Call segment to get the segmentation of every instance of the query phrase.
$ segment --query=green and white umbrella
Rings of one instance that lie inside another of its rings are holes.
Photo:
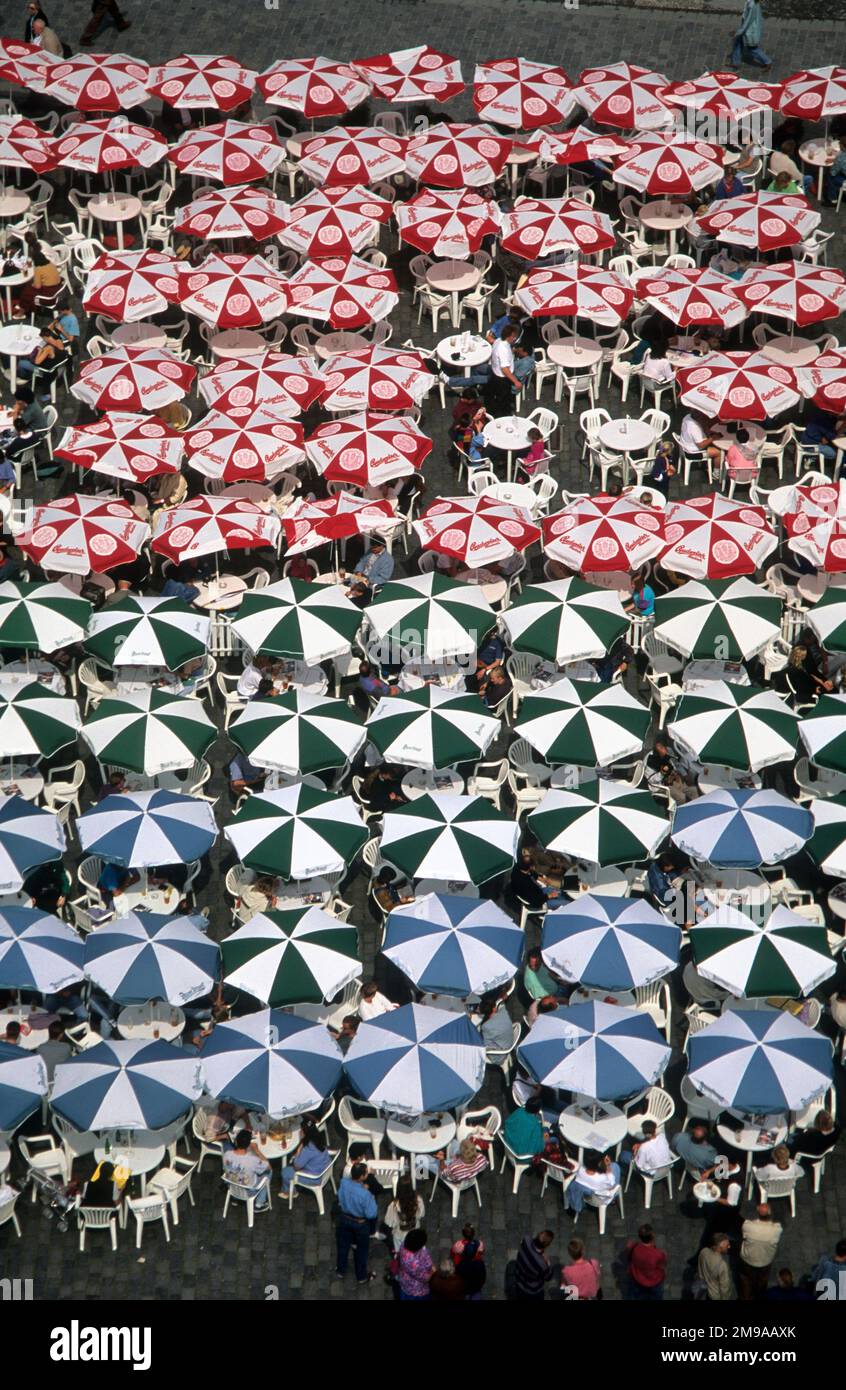
[[[91,605],[89,601],[76,596],[62,583],[7,581],[0,584],[0,647],[33,649],[48,653],[81,641],[91,614]]]
[[[649,711],[620,685],[606,686],[564,678],[524,699],[514,732],[525,738],[549,763],[564,763],[583,766],[607,766],[622,758],[635,755],[641,751],[651,720]]]
[[[846,794],[813,799],[810,807],[814,822],[814,832],[804,847],[813,861],[823,873],[835,877],[846,878]]]
[[[388,762],[423,768],[442,768],[458,762],[476,760],[484,754],[501,729],[500,720],[491,715],[478,694],[453,692],[432,684],[413,692],[381,699],[367,721],[367,736]]]
[[[676,743],[698,760],[753,772],[772,764],[794,758],[799,717],[775,692],[752,686],[745,687],[724,681],[709,681],[705,688],[684,695],[676,707],[675,717],[666,730]]]
[[[819,766],[846,773],[846,694],[823,694],[819,698],[814,708],[803,717],[799,724],[800,737],[810,759]]]
[[[181,600],[167,597],[142,597],[128,594],[91,616],[85,641],[85,648],[111,666],[131,665],[164,667],[174,670],[187,662],[205,655],[209,641],[210,619],[197,613]]]
[[[482,883],[513,868],[520,828],[514,819],[497,810],[483,798],[445,793],[434,796],[426,795],[399,809],[385,814],[380,849],[382,858],[410,877]]]
[[[232,625],[233,632],[253,652],[298,659],[312,665],[348,654],[362,621],[361,610],[346,598],[340,586],[320,584],[287,578],[245,596]]]
[[[777,906],[763,925],[733,907],[722,906],[689,929],[689,937],[695,965],[701,975],[736,997],[798,997],[807,995],[835,972],[836,965],[829,952],[825,927],[813,923],[783,906]]]
[[[602,657],[627,630],[630,621],[616,593],[588,583],[577,576],[565,579],[527,587],[502,614],[501,621],[514,650],[532,653],[557,664]]]
[[[304,879],[341,872],[347,868],[369,837],[360,809],[351,797],[320,791],[302,782],[280,790],[251,795],[224,831],[242,863],[262,873],[278,874],[288,879]]]
[[[13,683],[10,678],[4,679],[0,671],[0,758],[15,758],[48,757],[75,741],[80,725],[80,714],[76,702],[50,690],[33,678],[31,682],[21,685]]]
[[[669,822],[648,791],[632,789],[605,778],[600,778],[576,791],[551,789],[528,818],[529,828],[541,845],[565,856],[599,866],[636,862],[653,856],[669,832]]]
[[[829,582],[820,599],[812,606],[807,615],[808,624],[823,646],[830,652],[846,653],[846,574],[831,574],[829,578]]]
[[[229,730],[230,737],[254,765],[293,774],[304,774],[342,766],[360,750],[367,736],[361,721],[345,701],[296,689],[290,689],[281,695],[250,701]]]
[[[763,650],[772,639],[780,635],[781,600],[746,578],[741,577],[727,580],[688,581],[672,593],[656,598],[654,636],[689,658],[716,659],[728,661],[747,659]]]
[[[392,665],[414,657],[435,662],[475,654],[481,639],[495,624],[495,615],[479,586],[462,582],[431,572],[385,584],[366,611],[366,618],[375,637],[392,650],[389,659]]]
[[[222,975],[225,982],[274,1007],[307,1003],[319,1003],[333,998],[346,984],[360,976],[362,967],[357,955],[358,931],[315,906],[293,910],[258,913],[222,942]]]
[[[186,768],[203,755],[218,735],[217,727],[209,718],[201,702],[193,697],[174,695],[155,688],[119,698],[104,699],[89,716],[82,728],[83,736],[101,763],[151,776],[167,771]]]

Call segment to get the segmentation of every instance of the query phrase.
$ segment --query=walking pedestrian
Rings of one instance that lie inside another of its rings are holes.
[[[735,34],[729,62],[732,68],[737,69],[744,61],[766,70],[772,67],[772,60],[760,47],[763,34],[763,18],[761,0],[745,0],[739,27]]]
[[[120,10],[116,0],[92,0],[91,11],[91,17],[80,39],[80,46],[92,46],[107,16],[113,21],[119,32],[123,32],[131,27],[132,21],[127,19]]]
[[[629,1284],[629,1297],[634,1300],[645,1301],[659,1301],[663,1299],[667,1264],[666,1252],[656,1245],[653,1228],[647,1223],[639,1227],[637,1240],[630,1240],[627,1245]]]
[[[554,1270],[546,1252],[554,1239],[554,1233],[550,1230],[543,1230],[533,1237],[525,1236],[518,1251],[514,1273],[514,1290],[517,1300],[540,1301],[544,1299],[545,1285],[553,1276]]]

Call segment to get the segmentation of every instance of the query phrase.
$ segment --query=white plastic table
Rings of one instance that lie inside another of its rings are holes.
[[[814,574],[803,574],[796,583],[796,589],[799,596],[807,603],[814,604],[822,597],[829,585],[831,576],[821,571]]]
[[[142,1196],[146,1194],[146,1175],[160,1166],[165,1156],[166,1147],[161,1144],[148,1146],[137,1144],[129,1145],[112,1145],[108,1153],[104,1145],[100,1145],[94,1149],[94,1156],[98,1163],[108,1162],[128,1170],[132,1177],[139,1177]]]
[[[584,574],[586,581],[597,587],[616,591],[622,602],[624,602],[631,597],[633,586],[632,575],[624,571],[589,571]]]
[[[737,1116],[745,1120],[742,1128],[736,1132],[730,1125],[723,1122],[716,1125],[717,1134],[726,1143],[732,1147],[746,1153],[746,1172],[747,1178],[751,1170],[753,1154],[767,1152],[785,1141],[788,1131],[783,1115],[768,1115],[763,1118],[763,1123],[749,1124],[746,1117]],[[738,1114],[731,1109],[730,1114]]]
[[[300,1125],[295,1119],[284,1123],[274,1122],[268,1115],[250,1111],[249,1115],[250,1125],[254,1140],[264,1157],[269,1161],[285,1158],[293,1152],[299,1145],[302,1133]],[[282,1132],[272,1137],[269,1131],[271,1125],[275,1128],[278,1123]]]
[[[443,688],[457,692],[463,692],[466,688],[466,669],[446,663],[436,663],[416,661],[412,660],[402,668],[398,681],[398,687],[401,691],[408,692],[420,689],[428,682],[433,682]]]
[[[636,998],[633,991],[625,990],[602,990],[579,985],[570,996],[570,1004],[585,1002],[601,1002],[618,1006],[635,1008],[636,1004]]]
[[[464,779],[452,768],[436,770],[414,768],[402,778],[402,791],[410,801],[422,796],[440,793],[463,794],[465,788]]]
[[[474,289],[481,279],[481,271],[470,261],[450,259],[434,263],[426,273],[426,280],[430,287],[439,292],[449,292],[451,297],[451,315],[453,326],[459,328],[459,294]]]
[[[171,885],[166,889],[145,886],[143,879],[124,892],[114,894],[113,901],[117,915],[122,916],[135,912],[146,912],[165,915],[170,915],[177,910],[183,894]]]
[[[509,171],[510,183],[510,192],[513,200],[515,194],[518,177],[522,166],[536,162],[538,155],[538,151],[523,147],[515,144],[506,160],[506,167]]]
[[[7,316],[11,319],[12,309],[12,289],[23,285],[33,280],[34,276],[34,269],[29,262],[26,267],[22,268],[11,274],[0,276],[0,285],[4,292]]]
[[[527,450],[532,442],[529,436],[529,431],[536,427],[535,422],[518,416],[506,416],[489,420],[483,431],[486,442],[493,448],[501,450],[507,454],[507,477],[511,481],[513,455]]]
[[[429,894],[442,894],[472,898],[480,898],[480,892],[478,886],[468,882],[452,880],[439,880],[432,878],[418,880],[415,889],[415,897],[423,897]]]
[[[558,1121],[559,1132],[564,1139],[578,1149],[580,1161],[585,1148],[604,1153],[622,1143],[628,1132],[626,1116],[618,1107],[607,1105],[597,1106],[595,1118],[591,1111],[585,1111],[580,1105],[572,1104],[560,1113]]]
[[[130,346],[141,346],[150,350],[160,350],[165,348],[167,340],[165,330],[158,325],[148,322],[125,323],[115,328],[111,335],[112,342],[117,345]]]
[[[716,447],[723,452],[727,452],[736,442],[737,426],[720,423],[711,430],[711,437]],[[744,422],[742,427],[750,435],[745,447],[757,450],[762,446],[766,438],[766,432],[761,426],[752,422]]]
[[[639,219],[644,227],[659,232],[667,231],[669,235],[669,255],[675,254],[677,232],[692,221],[693,215],[691,208],[681,203],[676,203],[662,200],[646,204],[639,213]]]
[[[839,145],[836,141],[816,138],[805,142],[799,147],[799,155],[802,163],[818,170],[817,181],[817,196],[820,201],[823,197],[825,172],[832,166],[839,151]]]
[[[45,780],[42,774],[31,763],[13,760],[10,765],[8,758],[0,761],[0,791],[4,795],[18,794],[28,801],[36,801],[44,791]]]
[[[52,663],[41,658],[30,657],[7,662],[0,670],[0,685],[10,689],[16,689],[35,681],[56,693],[65,694],[65,678]]]
[[[303,661],[294,659],[283,659],[278,663],[281,668],[280,678],[276,687],[276,693],[283,693],[286,678],[290,687],[295,687],[312,694],[324,694],[327,688],[327,676],[321,667],[309,665]]]
[[[719,790],[761,789],[763,784],[760,775],[724,766],[713,765],[706,765],[697,780],[700,791],[704,794]]]
[[[282,884],[277,883],[275,893],[278,909],[285,910],[314,905],[325,906],[331,899],[334,889],[323,876],[309,879]]]
[[[564,678],[595,683],[599,683],[599,676],[593,664],[585,659],[566,663],[559,667],[548,661],[542,661],[532,674],[529,683],[533,690],[545,689],[550,685]]]
[[[215,611],[222,611],[234,608],[239,606],[248,587],[244,580],[237,576],[229,575],[222,575],[204,584],[197,586],[199,592],[193,603],[198,607]]]
[[[24,215],[31,205],[31,198],[26,192],[11,188],[4,191],[0,199],[0,218],[18,218]]]
[[[745,667],[740,663],[735,663],[704,659],[690,662],[686,665],[682,678],[682,684],[685,691],[690,691],[702,688],[714,681],[723,681],[741,686],[750,686],[750,679]]]
[[[578,869],[578,893],[596,893],[617,897],[625,897],[629,895],[631,885],[624,871],[615,866],[603,867],[586,866]]]
[[[763,908],[771,899],[771,885],[761,876],[748,870],[707,868],[700,873],[703,895],[715,908],[724,905],[739,906],[741,910],[749,908]]]
[[[507,580],[499,578],[490,571],[483,567],[476,570],[465,570],[454,576],[459,582],[471,584],[478,586],[489,604],[494,607],[504,599],[507,591]]]
[[[626,418],[612,420],[603,424],[598,433],[598,437],[603,447],[614,453],[628,453],[645,451],[657,441],[657,431],[650,425],[637,419]]]
[[[165,1041],[172,1041],[180,1036],[185,1024],[185,1016],[182,1009],[168,1004],[160,1000],[150,1004],[126,1006],[118,1016],[117,1027],[121,1036],[129,1040],[159,1038]]]
[[[7,1009],[0,1013],[0,1034],[4,1034],[9,1024],[13,1022],[21,1023],[21,1030],[18,1042],[18,1046],[27,1051],[33,1051],[49,1040],[49,1023],[56,1017],[41,1007],[29,1007],[25,1006]],[[43,1026],[31,1027],[30,1019],[44,1020]]]
[[[385,1132],[386,1138],[394,1150],[400,1150],[410,1155],[409,1164],[412,1185],[416,1186],[415,1166],[414,1159],[417,1154],[433,1154],[445,1148],[456,1135],[456,1122],[450,1115],[423,1115],[415,1118],[409,1123],[399,1118],[392,1118],[387,1121]]]
[[[145,691],[156,685],[173,694],[179,694],[183,688],[183,682],[165,667],[154,666],[128,665],[114,668],[114,683],[118,695],[132,694]]]
[[[499,501],[523,507],[533,515],[537,510],[539,503],[538,495],[535,490],[527,485],[511,482],[501,482],[484,489],[483,495],[493,498]]]
[[[41,329],[26,323],[11,323],[0,327],[0,356],[9,357],[8,373],[10,388],[14,393],[17,370],[17,359],[29,356],[41,339]]]
[[[561,367],[580,371],[588,370],[599,362],[602,356],[602,348],[591,339],[577,335],[573,337],[566,337],[548,345],[547,354],[550,361]]]
[[[127,792],[134,792],[158,789],[181,793],[187,793],[187,770],[181,772],[165,771],[152,776],[130,772],[125,773]]]
[[[234,358],[258,354],[267,349],[267,342],[258,332],[248,329],[229,329],[216,334],[209,339],[208,345],[214,356],[222,358]]]
[[[348,331],[339,331],[324,335],[318,339],[315,345],[315,351],[320,358],[326,360],[336,355],[350,353],[366,349],[369,345],[368,340],[361,334]]]
[[[118,250],[124,250],[124,224],[140,215],[143,205],[138,197],[113,192],[109,192],[92,197],[87,205],[88,214],[100,221],[115,223]]]
[[[786,334],[770,339],[761,350],[763,356],[780,365],[796,368],[811,365],[820,354],[820,345],[807,338]]]
[[[421,1005],[438,1008],[447,1011],[460,1014],[467,1014],[467,1008],[464,1000],[453,996],[442,994],[424,993],[419,1001]]]
[[[485,338],[478,335],[462,334],[444,339],[439,342],[436,349],[439,358],[445,367],[452,368],[468,377],[472,369],[485,363],[490,360],[492,348]],[[460,347],[466,336],[467,340],[467,348],[463,352]]]

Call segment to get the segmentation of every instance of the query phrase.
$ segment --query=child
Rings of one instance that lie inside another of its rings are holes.
[[[528,436],[531,442],[528,450],[518,459],[518,481],[530,480],[537,471],[539,465],[545,456],[545,442],[539,429],[533,428],[528,431]]]

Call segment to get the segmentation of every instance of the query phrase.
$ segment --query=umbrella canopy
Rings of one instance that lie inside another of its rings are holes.
[[[148,86],[151,70],[147,64],[124,53],[80,53],[52,64],[43,71],[43,88],[44,92],[80,112],[116,112],[143,105],[149,98]]]
[[[285,149],[278,141],[274,128],[269,125],[250,124],[229,119],[190,131],[176,144],[169,147],[168,158],[179,173],[215,179],[226,186],[258,182],[273,174],[285,157]]]
[[[526,508],[483,495],[476,497],[437,498],[413,525],[424,549],[458,559],[472,569],[509,558],[517,551],[523,551],[541,538],[541,531],[532,521],[531,515]]]
[[[748,270],[735,288],[736,295],[750,311],[785,318],[800,327],[839,316],[846,308],[846,277],[841,270],[822,266],[806,265],[796,262],[784,262],[762,269]]]
[[[2,114],[0,118],[0,166],[47,172],[56,167],[60,161],[55,142],[48,137],[43,129],[27,119],[13,114]]]
[[[396,351],[382,347],[372,347],[352,353],[333,357],[324,372],[323,404],[328,411],[341,410],[345,412],[367,409],[395,412],[417,408],[435,384],[435,377],[427,370],[421,354],[416,351]]]
[[[385,816],[380,848],[383,859],[410,877],[450,880],[480,884],[510,870],[515,859],[520,826],[481,797],[440,793],[436,796],[425,795]]]
[[[809,486],[797,486],[793,489],[788,509],[783,515],[783,524],[787,533],[789,548],[812,564],[817,569],[834,575],[846,569],[846,546],[843,533],[846,514],[846,482],[839,482]],[[837,587],[825,593],[833,592],[835,603],[838,592]]]
[[[746,307],[738,300],[736,283],[727,276],[706,268],[662,270],[652,267],[639,270],[631,276],[639,298],[677,325],[683,327],[693,326],[720,325],[727,328],[735,326],[746,318]]]
[[[228,55],[200,55],[183,53],[159,66],[151,68],[148,86],[149,93],[175,109],[189,109],[210,108],[222,111],[230,111],[242,105],[251,98],[258,75],[255,71],[244,68],[236,59]]]
[[[371,244],[378,235],[378,228],[390,219],[394,206],[389,200],[360,185],[349,187],[340,185],[315,189],[286,209],[286,225],[279,235],[280,242],[304,256],[350,255]]]
[[[347,869],[369,836],[359,808],[352,798],[318,790],[304,783],[297,783],[282,790],[251,795],[224,831],[242,863],[262,873],[280,874],[287,879],[305,879],[327,874],[338,874]]]
[[[190,863],[203,857],[212,847],[218,835],[211,804],[202,798],[155,789],[131,793],[117,793],[106,797],[79,817],[77,825],[81,845],[84,851],[107,861],[134,868],[148,868],[162,865]]]
[[[116,345],[103,354],[83,362],[78,379],[71,387],[71,395],[96,409],[106,410],[113,409],[136,412],[146,409],[153,410],[183,398],[190,390],[196,376],[196,368],[180,360],[173,354],[161,349]]]
[[[542,519],[544,554],[586,573],[637,569],[660,552],[664,544],[664,513],[624,496],[614,497],[601,494],[593,497],[574,500],[558,512]]]
[[[721,681],[708,681],[705,688],[684,694],[675,709],[674,718],[666,727],[673,740],[699,761],[756,772],[769,765],[793,758],[795,754],[798,716],[775,691]]]
[[[62,583],[17,581],[0,582],[0,646],[36,650],[49,653],[81,641],[92,612],[89,601],[76,596]]]
[[[315,184],[322,187],[339,185],[353,187],[389,178],[403,171],[407,138],[391,135],[380,128],[370,127],[337,126],[303,142],[298,167]]]
[[[378,486],[401,477],[409,476],[419,469],[433,448],[433,441],[423,433],[411,417],[381,417],[375,412],[359,412],[344,419],[321,424],[305,443],[306,455],[327,481],[359,487]]]
[[[688,931],[696,969],[706,979],[711,980],[734,997],[783,996],[789,998],[804,997],[835,972],[836,965],[828,949],[825,927],[813,923],[783,906],[776,907],[765,923],[759,925],[752,918],[730,906],[724,906],[696,922]]]
[[[559,665],[575,661],[603,657],[628,630],[629,620],[616,593],[574,577],[526,587],[520,592],[500,616],[512,650],[528,652]]]
[[[507,984],[519,970],[525,945],[523,932],[499,907],[484,898],[477,901],[454,895],[427,894],[413,902],[394,908],[387,918],[382,952],[419,990],[463,998],[472,993],[479,995]]]
[[[710,659],[718,649],[728,661],[746,660],[762,651],[781,631],[781,600],[746,578],[707,581],[689,581],[671,593],[656,599],[654,636],[690,658]]]
[[[257,86],[269,105],[286,107],[297,111],[306,118],[343,115],[363,102],[371,92],[370,83],[359,77],[349,65],[321,56],[312,58],[284,59],[276,61],[258,77]]]
[[[216,329],[258,327],[283,314],[288,308],[287,281],[259,255],[225,254],[215,253],[206,257],[200,269],[184,269],[180,281],[180,306]]]
[[[5,682],[0,670],[0,756],[7,758],[49,757],[75,740],[81,724],[78,707],[75,700],[60,695],[39,682],[34,674],[30,682],[25,684]]]
[[[650,723],[650,712],[620,685],[604,687],[593,683],[563,678],[523,699],[515,732],[526,739],[549,763],[564,763],[589,767],[611,765],[619,759],[640,754]]]
[[[616,239],[610,219],[576,198],[548,199],[521,198],[502,220],[502,248],[530,261],[566,250],[575,250],[586,255],[595,254],[614,246]]]
[[[543,959],[550,969],[567,981],[598,989],[632,990],[662,978],[678,966],[681,937],[680,929],[645,901],[588,893],[547,914],[543,922],[541,945]]]
[[[846,877],[846,795],[841,794],[814,799],[812,812],[814,821],[814,832],[806,846],[807,853],[822,872],[833,877]]]
[[[301,497],[290,505],[283,519],[288,556],[303,553],[327,543],[388,528],[396,519],[395,503],[386,499],[370,500],[345,492],[341,492],[316,502]]]
[[[846,352],[839,349],[822,352],[810,366],[797,369],[797,379],[803,394],[811,398],[815,404],[822,409],[836,414],[842,412],[846,398]]]
[[[315,1024],[279,1011],[262,1010],[215,1027],[213,1033],[204,1040],[201,1056],[208,1090],[214,1096],[280,1118],[316,1109],[334,1089],[340,1080],[343,1057],[340,1049],[323,1024]]]
[[[61,859],[65,851],[65,836],[55,814],[42,810],[17,794],[0,796],[0,893],[7,894],[17,893],[30,873],[42,864]]]
[[[158,596],[141,596],[127,594],[91,616],[85,640],[86,649],[110,666],[152,666],[175,670],[188,662],[205,656],[209,640],[210,618],[197,614],[182,600]]]
[[[478,694],[454,692],[435,685],[426,685],[421,689],[380,700],[367,722],[367,737],[389,763],[424,768],[439,768],[482,758],[501,729],[498,717],[491,715]]]
[[[232,419],[239,420],[258,409],[286,418],[292,418],[309,409],[319,397],[324,388],[324,379],[320,370],[307,356],[288,356],[271,350],[257,354],[221,360],[200,379],[199,391],[207,403]]]
[[[446,102],[463,91],[464,85],[459,60],[424,44],[418,46],[355,60],[352,65],[355,71],[369,82],[376,94],[393,103],[438,101]]]
[[[778,540],[770,525],[766,508],[727,499],[719,493],[711,493],[704,496],[674,503],[667,508],[664,518],[664,547],[659,560],[663,568],[689,575],[693,578],[718,580],[755,573],[768,555],[777,548]]]
[[[663,1073],[670,1059],[671,1051],[648,1014],[634,1009],[594,1002],[558,1009],[539,1017],[517,1050],[518,1059],[534,1079],[544,1085],[589,1096],[599,1102],[621,1099],[643,1091]]]
[[[178,473],[185,446],[181,434],[163,422],[144,415],[116,411],[89,424],[67,428],[55,450],[55,457],[65,460],[74,466],[128,482],[141,482],[168,473]]]
[[[700,214],[691,228],[700,230],[727,244],[743,246],[751,250],[766,251],[798,245],[808,238],[821,220],[820,214],[812,210],[806,198],[800,194],[786,194],[775,191],[759,190],[735,197],[718,200],[707,212]]]
[[[540,130],[520,142],[530,148],[536,149],[541,159],[560,166],[597,160],[608,160],[627,152],[628,143],[626,138],[608,133],[599,133],[585,125],[576,125],[564,131]]]
[[[0,985],[3,989],[35,991],[39,993],[54,994],[78,982],[84,977],[83,958],[83,943],[76,931],[58,918],[35,908],[9,907],[0,910]]]
[[[69,131],[55,141],[56,153],[62,166],[90,173],[113,173],[119,170],[135,167],[149,168],[167,155],[167,142],[163,136],[147,127],[130,123],[123,117],[115,116],[107,119],[75,122]]]
[[[401,661],[413,655],[434,662],[474,655],[482,637],[495,625],[495,615],[480,588],[433,572],[390,581],[382,587],[366,610],[367,623],[377,639],[401,655]]]
[[[776,792],[769,790],[718,790],[702,796],[694,802],[677,807],[670,839],[692,858],[722,867],[758,868],[762,865],[778,863],[798,852],[813,833],[813,818],[810,812]]]
[[[502,219],[498,205],[481,194],[465,189],[435,191],[424,187],[415,197],[398,205],[395,214],[400,239],[428,254],[450,258],[466,259],[480,248],[485,237],[498,235]]]
[[[27,510],[23,531],[17,535],[17,545],[38,564],[47,570],[86,575],[90,572],[102,573],[121,565],[134,563],[151,529],[139,520],[128,504],[113,499],[105,500],[76,493]]]
[[[670,84],[664,94],[665,100],[674,106],[680,106],[736,121],[761,111],[777,109],[781,90],[780,85],[743,79],[735,69],[703,73],[699,78]]]
[[[115,1129],[161,1129],[187,1113],[203,1092],[202,1067],[198,1059],[188,1055],[187,1051],[160,1040],[112,1040],[102,1042],[56,1067],[51,1102],[54,1111],[79,1131]]]
[[[799,724],[799,734],[809,757],[817,766],[846,772],[846,695],[822,693],[811,711],[804,714]]]
[[[512,138],[501,135],[491,126],[483,124],[440,123],[431,126],[422,133],[409,138],[406,154],[405,166],[409,174],[419,182],[454,189],[490,185],[500,176],[514,143]]]
[[[237,549],[275,546],[281,527],[279,518],[264,511],[255,503],[247,499],[232,497],[199,496],[181,505],[162,510],[156,517],[151,549],[180,563],[188,558]]]
[[[346,924],[317,907],[311,906],[294,910],[257,913],[222,943],[222,977],[231,988],[245,991],[263,1003],[276,1007],[306,1003],[318,1003],[332,998],[351,981],[359,977],[362,968],[358,958],[357,928]]]
[[[184,441],[189,465],[205,477],[226,482],[257,481],[262,483],[275,481],[282,473],[304,461],[302,426],[296,422],[282,419],[273,411],[257,408],[244,418],[234,420],[219,410],[208,411],[196,427],[185,434]]]
[[[723,151],[719,146],[702,141],[684,141],[674,132],[639,133],[627,142],[627,150],[618,160],[612,176],[615,182],[626,185],[651,196],[689,196],[695,191],[718,182],[722,176]]]
[[[33,91],[43,94],[46,75],[46,69],[64,60],[33,43],[19,41],[9,37],[1,37],[0,42],[0,80],[7,83],[26,87]]]
[[[634,291],[627,280],[614,272],[584,263],[571,263],[563,266],[530,269],[514,296],[517,304],[533,317],[585,317],[600,323],[615,326],[627,315],[634,299]]]
[[[548,790],[539,805],[528,817],[528,825],[540,844],[556,853],[599,867],[651,859],[668,834],[669,821],[647,790],[636,790],[607,779],[599,778],[576,791]]]
[[[709,418],[732,422],[740,420],[764,420],[796,406],[800,397],[795,371],[771,362],[762,352],[710,352],[701,365],[679,369],[676,378],[681,401],[691,409],[701,411]]]
[[[153,776],[165,771],[187,768],[203,755],[217,736],[217,729],[199,700],[152,689],[116,698],[105,698],[91,711],[82,729],[82,734],[95,756],[104,764]]]
[[[316,585],[300,580],[287,578],[245,596],[232,625],[234,632],[250,651],[301,660],[310,666],[347,654],[361,624],[361,611],[347,599],[339,586]]]
[[[846,578],[837,577],[828,585],[819,601],[813,606],[807,615],[808,624],[826,650],[830,652],[846,652]]]
[[[573,85],[563,68],[534,62],[522,57],[513,57],[477,66],[474,74],[473,105],[481,119],[518,130],[528,130],[559,122],[569,114],[574,102],[570,94]]]
[[[361,1024],[344,1060],[344,1072],[357,1094],[372,1104],[391,1113],[415,1115],[464,1105],[474,1097],[484,1082],[485,1050],[482,1038],[467,1016],[432,1007],[410,1004]]]
[[[797,71],[783,83],[779,110],[785,114],[816,122],[829,119],[846,111],[846,67],[835,65]]]
[[[94,984],[120,1005],[141,1004],[161,998],[176,1007],[209,994],[219,976],[219,946],[205,934],[207,923],[204,916],[175,916],[143,912],[130,914],[109,923],[87,936],[84,949],[85,973]]]
[[[300,775],[342,767],[354,758],[365,742],[366,733],[357,716],[345,700],[312,694],[300,689],[289,689],[282,694],[249,702],[230,728],[230,738],[247,756],[254,766],[276,769],[289,774]]]
[[[572,94],[573,100],[584,108],[596,123],[624,129],[646,130],[668,126],[673,117],[664,100],[668,79],[661,74],[636,64],[619,62],[607,66],[582,70]]]
[[[181,299],[180,263],[174,256],[161,252],[140,250],[105,252],[98,257],[89,271],[84,290],[83,307],[88,314],[101,313],[110,320],[121,322],[136,322],[162,312]]]
[[[320,260],[306,263],[286,282],[289,301],[288,312],[295,316],[315,318],[337,329],[354,329],[386,318],[400,302],[393,271],[376,269],[369,262],[354,255],[346,256],[324,256]]]
[[[719,1019],[690,1038],[688,1054],[688,1076],[693,1086],[725,1107],[751,1114],[767,1114],[800,1111],[815,1097],[827,1090],[832,1080],[832,1042],[780,1009],[760,1008],[753,1010],[726,1010]]]
[[[42,1058],[36,1053],[22,1051],[19,1046],[0,1042],[0,1127],[7,1136],[18,1128],[40,1105],[49,1088],[46,1066]]]
[[[280,233],[287,223],[288,209],[286,205],[272,196],[266,188],[238,187],[209,190],[178,210],[174,224],[174,231],[209,240],[250,238],[260,242]]]

